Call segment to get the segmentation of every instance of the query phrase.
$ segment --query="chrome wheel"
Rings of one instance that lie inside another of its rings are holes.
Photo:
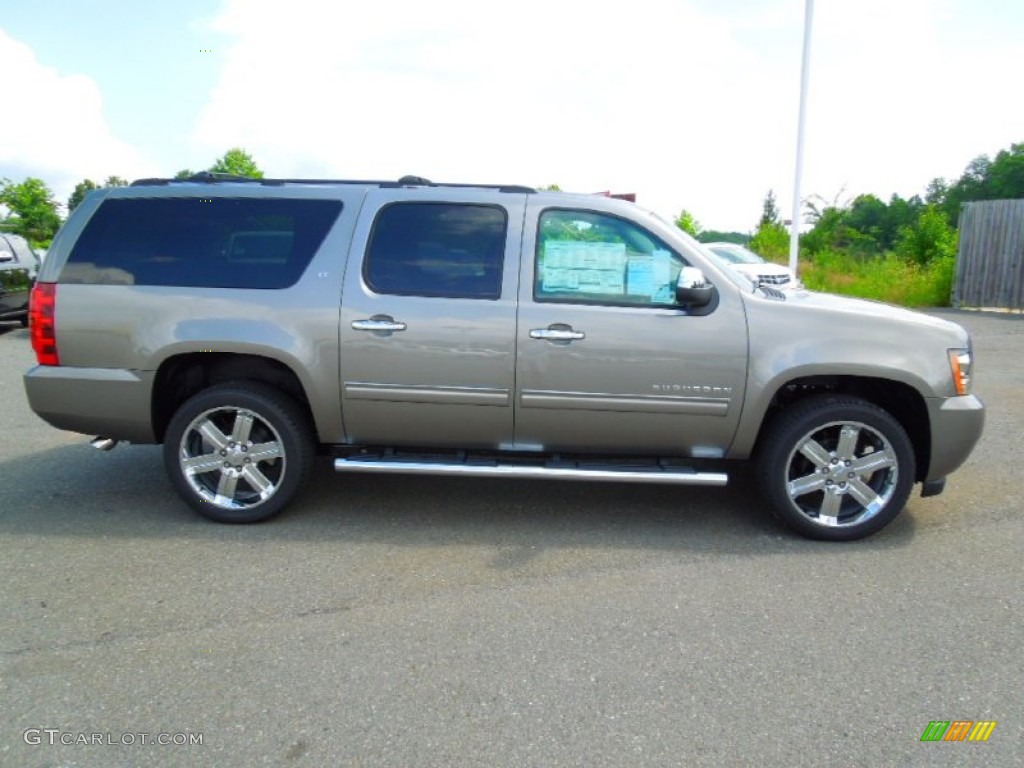
[[[168,424],[164,438],[164,460],[168,475],[179,494],[197,512],[215,521],[229,523],[251,523],[268,519],[286,507],[303,486],[312,468],[315,449],[315,438],[307,411],[288,395],[261,382],[238,381],[215,385],[199,392],[181,404]]]
[[[220,407],[204,411],[190,422],[181,438],[179,457],[181,471],[194,491],[206,502],[228,510],[244,510],[263,504],[276,493],[283,479],[287,465],[281,437],[271,424],[252,411],[242,408]]]
[[[816,394],[783,409],[770,421],[760,439],[756,457],[759,482],[774,514],[795,530],[811,538],[846,542],[876,533],[892,521],[904,508],[916,478],[916,455],[906,429],[892,414],[873,403],[851,395]]]
[[[886,507],[894,495],[899,478],[899,463],[895,452],[887,439],[877,430],[861,422],[833,422],[811,430],[799,439],[787,460],[786,490],[792,505],[811,522],[824,527],[847,527],[862,524],[873,518]]]

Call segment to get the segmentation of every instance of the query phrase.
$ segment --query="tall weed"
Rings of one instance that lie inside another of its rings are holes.
[[[938,257],[923,266],[903,259],[891,252],[872,257],[861,257],[833,250],[827,250],[814,255],[813,259],[801,263],[800,276],[807,289],[859,297],[910,307],[940,307],[949,305],[955,261],[953,256]]]

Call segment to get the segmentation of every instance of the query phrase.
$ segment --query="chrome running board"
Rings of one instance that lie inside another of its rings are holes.
[[[726,486],[728,479],[727,473],[699,471],[671,460],[572,460],[568,461],[556,458],[548,460],[483,457],[460,453],[442,456],[427,454],[421,458],[413,454],[357,454],[335,459],[334,467],[337,472],[360,472],[384,474],[419,474],[488,477],[496,478],[506,477],[587,481],[716,486]]]

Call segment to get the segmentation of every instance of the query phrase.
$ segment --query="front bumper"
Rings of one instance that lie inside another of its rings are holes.
[[[961,466],[968,457],[982,434],[984,423],[984,404],[974,395],[947,398],[930,398],[926,399],[931,430],[931,459],[925,479],[925,483],[943,478]]]

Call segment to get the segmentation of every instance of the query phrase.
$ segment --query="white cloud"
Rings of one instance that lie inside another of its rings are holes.
[[[699,213],[736,208],[735,173],[771,176],[777,162],[773,148],[789,126],[749,124],[742,112],[764,113],[772,108],[775,74],[736,42],[727,23],[677,2],[642,2],[633,7],[620,4],[522,2],[507,6],[480,2],[388,3],[355,6],[295,0],[284,15],[279,4],[232,1],[216,22],[217,30],[235,38],[220,80],[196,130],[196,140],[213,152],[241,144],[272,174],[388,178],[414,173],[439,180],[556,183],[567,189],[637,191],[645,203],[671,212],[684,205]],[[760,181],[745,202],[753,222],[768,183]]]
[[[214,156],[230,146],[243,145],[270,175],[394,178],[410,172],[443,181],[492,181],[533,184],[559,183],[564,189],[638,191],[641,202],[669,215],[685,206],[709,227],[747,229],[755,224],[765,192],[774,187],[783,211],[790,210],[804,2],[772,0],[730,5],[680,0],[636,0],[620,3],[521,0],[514,5],[448,0],[363,4],[292,1],[229,0],[213,26],[232,40],[217,87],[193,134],[200,151]],[[1020,44],[968,46],[955,37],[964,6],[951,0],[818,0],[815,22],[804,193],[915,194],[935,175],[957,176],[971,156],[1007,147],[1024,121],[1024,100],[1011,98],[997,73],[1024,71]]]
[[[130,146],[116,138],[104,119],[100,89],[91,78],[76,74],[63,74],[40,63],[28,46],[12,38],[0,28],[0,72],[5,72],[4,85],[5,118],[0,123],[0,176],[18,182],[29,176],[41,178],[50,186],[59,201],[65,201],[75,185],[85,177],[100,181],[113,173],[131,178],[153,174],[155,167]]]

